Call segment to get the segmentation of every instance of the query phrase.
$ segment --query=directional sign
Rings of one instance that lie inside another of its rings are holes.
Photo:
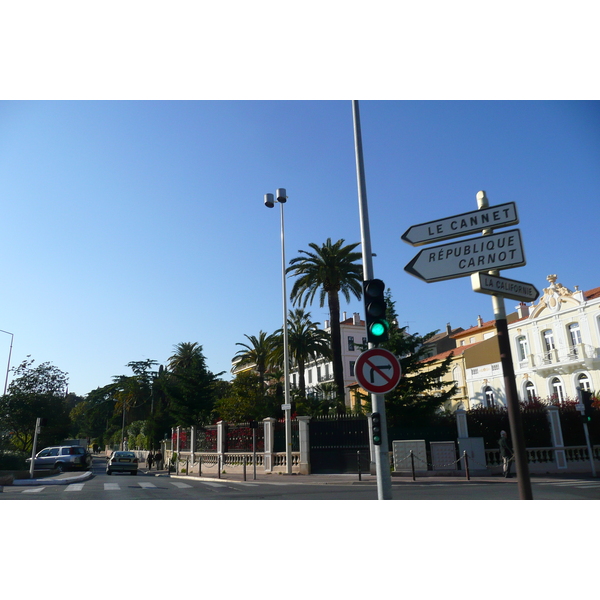
[[[376,394],[384,394],[392,390],[398,385],[401,375],[401,369],[400,364],[396,356],[387,350],[379,348],[373,348],[360,354],[355,365],[355,373],[356,379],[359,384],[365,391]]]
[[[521,238],[520,230],[516,229],[500,233],[493,234],[433,247],[421,250],[403,270],[429,283],[465,276],[475,272],[518,267],[526,264]]]
[[[471,275],[472,287],[473,291],[479,292],[491,295],[496,295],[522,302],[534,302],[539,296],[539,292],[534,285],[527,283],[484,273],[475,273]]]
[[[506,203],[450,217],[412,226],[401,236],[402,240],[414,246],[426,244],[468,235],[490,228],[495,228],[518,224],[519,220],[515,202]]]

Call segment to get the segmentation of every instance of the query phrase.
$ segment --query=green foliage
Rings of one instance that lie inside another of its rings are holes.
[[[47,425],[43,427],[38,437],[38,448],[59,442],[68,436],[70,423],[68,406],[65,400],[66,389],[68,381],[67,374],[48,362],[34,366],[34,360],[26,360],[13,369],[14,377],[5,395],[0,398],[0,431],[8,432],[10,446],[16,450],[27,454],[31,452],[36,421],[38,417],[47,419]]]
[[[424,370],[422,361],[426,356],[425,342],[437,332],[432,332],[423,336],[408,333],[405,328],[398,327],[398,320],[393,299],[389,288],[386,293],[387,312],[386,316],[390,325],[389,340],[382,346],[400,359],[402,375],[399,385],[385,396],[387,422],[389,427],[420,424],[426,422],[438,412],[443,404],[455,394],[457,385],[451,385],[441,392],[439,390],[439,381],[449,370],[451,360],[450,356],[433,369],[428,371]]]
[[[213,415],[213,420],[223,420],[232,423],[239,423],[251,420],[261,420],[265,417],[266,405],[265,397],[263,393],[259,375],[249,371],[244,371],[236,376],[231,383],[229,393],[229,395],[218,400],[215,404]]]

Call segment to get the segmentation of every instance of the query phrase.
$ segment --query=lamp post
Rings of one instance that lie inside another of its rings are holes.
[[[283,335],[284,357],[284,397],[285,429],[286,451],[286,474],[291,475],[292,471],[291,409],[289,375],[289,362],[287,310],[286,271],[285,248],[284,223],[284,204],[287,198],[285,189],[281,188],[276,190],[276,195],[270,194],[264,194],[264,203],[269,208],[274,208],[275,198],[280,205],[281,225],[282,272],[283,314]]]
[[[0,329],[0,333],[1,332],[5,333],[11,336],[11,343],[10,345],[8,361],[6,374],[4,390],[4,395],[6,395],[8,378],[10,367],[10,363],[12,350],[14,337],[14,334],[11,333]]]

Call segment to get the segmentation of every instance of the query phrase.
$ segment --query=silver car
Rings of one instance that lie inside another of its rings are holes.
[[[137,475],[138,469],[138,460],[134,452],[128,451],[114,451],[107,460],[107,464],[106,471],[107,475],[111,475],[114,472],[128,472],[133,475]]]
[[[91,455],[86,448],[79,446],[57,446],[45,448],[36,454],[34,462],[34,469],[55,469],[61,472],[68,470],[76,470],[78,469],[85,470],[90,468],[92,463]],[[30,464],[31,458],[26,460]]]

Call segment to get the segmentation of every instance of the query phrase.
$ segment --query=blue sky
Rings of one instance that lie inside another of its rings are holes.
[[[70,391],[83,395],[128,371],[126,363],[149,358],[164,364],[178,342],[200,342],[211,370],[229,377],[230,361],[247,335],[274,331],[282,324],[280,227],[279,210],[263,206],[263,195],[285,186],[290,200],[284,205],[287,261],[312,242],[345,239],[349,244],[360,240],[351,101],[233,101],[0,101],[0,177],[4,207],[1,329],[15,334],[11,365],[16,365],[29,354],[37,363],[49,361],[69,374]],[[528,265],[503,272],[504,276],[534,284],[541,291],[552,272],[568,288],[589,289],[600,285],[595,247],[600,219],[600,103],[596,101],[360,101],[366,179],[375,274],[391,288],[401,323],[418,333],[477,324],[477,316],[493,319],[490,297],[472,292],[469,277],[427,285],[402,270],[418,251],[399,239],[411,225],[476,209],[476,192],[486,190],[491,205],[516,201]],[[10,336],[0,333],[0,365],[7,365]],[[312,317],[322,323],[328,316],[326,307],[311,306]],[[355,301],[341,309],[363,314],[362,303]]]

